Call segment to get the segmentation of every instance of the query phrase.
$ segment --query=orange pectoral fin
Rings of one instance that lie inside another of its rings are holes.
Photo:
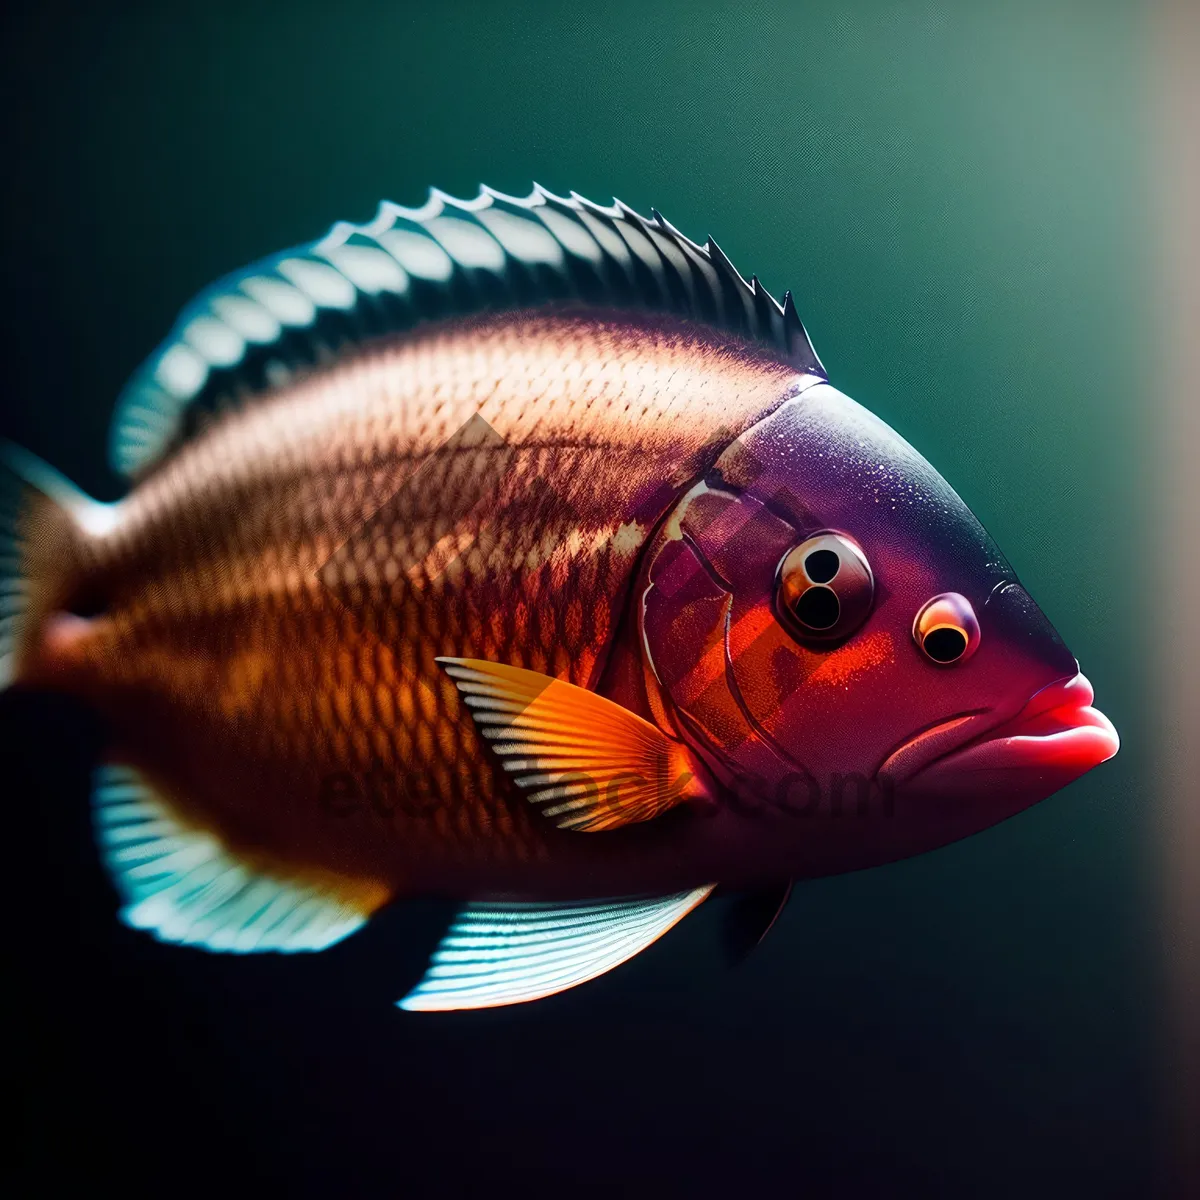
[[[594,692],[535,672],[477,659],[439,658],[439,662],[453,679],[478,728],[526,796],[561,828],[588,831],[606,830],[649,820],[682,801],[706,793],[687,748],[632,712]]]

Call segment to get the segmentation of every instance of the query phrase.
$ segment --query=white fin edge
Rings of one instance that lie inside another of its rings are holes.
[[[351,935],[365,924],[376,906],[362,908],[328,885],[267,875],[239,860],[211,833],[184,825],[135,770],[120,765],[100,769],[93,793],[93,821],[100,852],[122,900],[121,919],[131,927],[149,931],[159,940],[231,953],[320,951]]]
[[[672,314],[759,343],[803,373],[827,377],[788,293],[781,305],[753,276],[747,282],[710,238],[703,246],[691,241],[653,209],[644,218],[619,201],[604,207],[574,193],[562,198],[537,185],[526,198],[512,197],[484,186],[475,198],[460,200],[433,188],[425,204],[413,209],[385,201],[365,225],[337,222],[323,238],[267,257],[214,283],[186,305],[167,338],[131,378],[119,398],[110,441],[111,463],[122,473],[133,477],[150,468],[185,432],[187,412],[195,405],[219,407],[242,394],[258,394],[320,361],[320,346],[357,345],[375,337],[405,333],[424,321],[527,308],[567,300],[594,306]]]
[[[539,999],[587,982],[623,963],[653,943],[711,894],[715,884],[661,897],[572,903],[474,903],[463,909],[433,955],[429,969],[417,987],[397,1003],[406,1011],[447,1011],[511,1005]]]

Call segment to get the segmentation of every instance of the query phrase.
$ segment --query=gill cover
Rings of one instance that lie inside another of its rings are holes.
[[[727,488],[716,474],[699,484],[683,498],[650,553],[641,610],[642,638],[648,668],[686,730],[732,765],[765,778],[777,778],[795,767],[794,759],[753,715],[751,703],[733,668],[736,654],[758,643],[788,637],[778,622],[773,601],[778,565],[799,538],[797,529],[749,492]],[[756,686],[771,698],[781,681],[769,672]]]

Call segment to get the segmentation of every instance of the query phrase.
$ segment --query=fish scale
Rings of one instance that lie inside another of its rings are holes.
[[[594,685],[615,635],[642,540],[678,493],[720,448],[712,436],[735,419],[746,425],[777,404],[796,378],[794,371],[746,347],[666,322],[648,330],[588,315],[530,315],[449,325],[311,372],[257,404],[227,415],[181,446],[125,501],[113,535],[89,548],[88,575],[107,581],[107,604],[71,669],[126,745],[139,741],[145,705],[161,703],[193,741],[234,746],[227,781],[209,787],[212,817],[235,838],[247,826],[248,793],[296,790],[301,801],[252,813],[255,840],[305,853],[311,862],[406,884],[436,860],[522,861],[552,855],[562,837],[519,802],[481,746],[453,686],[433,662],[436,655],[479,656],[558,676],[581,686]],[[349,775],[362,796],[397,772],[427,781],[440,801],[417,818],[398,810],[386,823],[365,814],[344,818],[333,834],[321,826],[319,793],[328,779]],[[477,420],[488,444],[456,446],[454,436]],[[134,759],[161,779],[171,771],[143,749]],[[469,482],[482,476],[492,490],[455,504]]]

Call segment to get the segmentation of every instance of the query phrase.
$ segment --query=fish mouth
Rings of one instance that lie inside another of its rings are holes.
[[[1081,672],[1050,684],[1036,692],[1013,717],[980,731],[987,714],[968,714],[948,719],[916,736],[888,757],[880,768],[880,774],[887,774],[897,782],[907,782],[917,777],[951,775],[961,781],[964,776],[1031,774],[1039,778],[1061,779],[1058,787],[1112,758],[1119,750],[1119,736],[1109,719],[1091,704],[1095,695],[1091,684]]]

